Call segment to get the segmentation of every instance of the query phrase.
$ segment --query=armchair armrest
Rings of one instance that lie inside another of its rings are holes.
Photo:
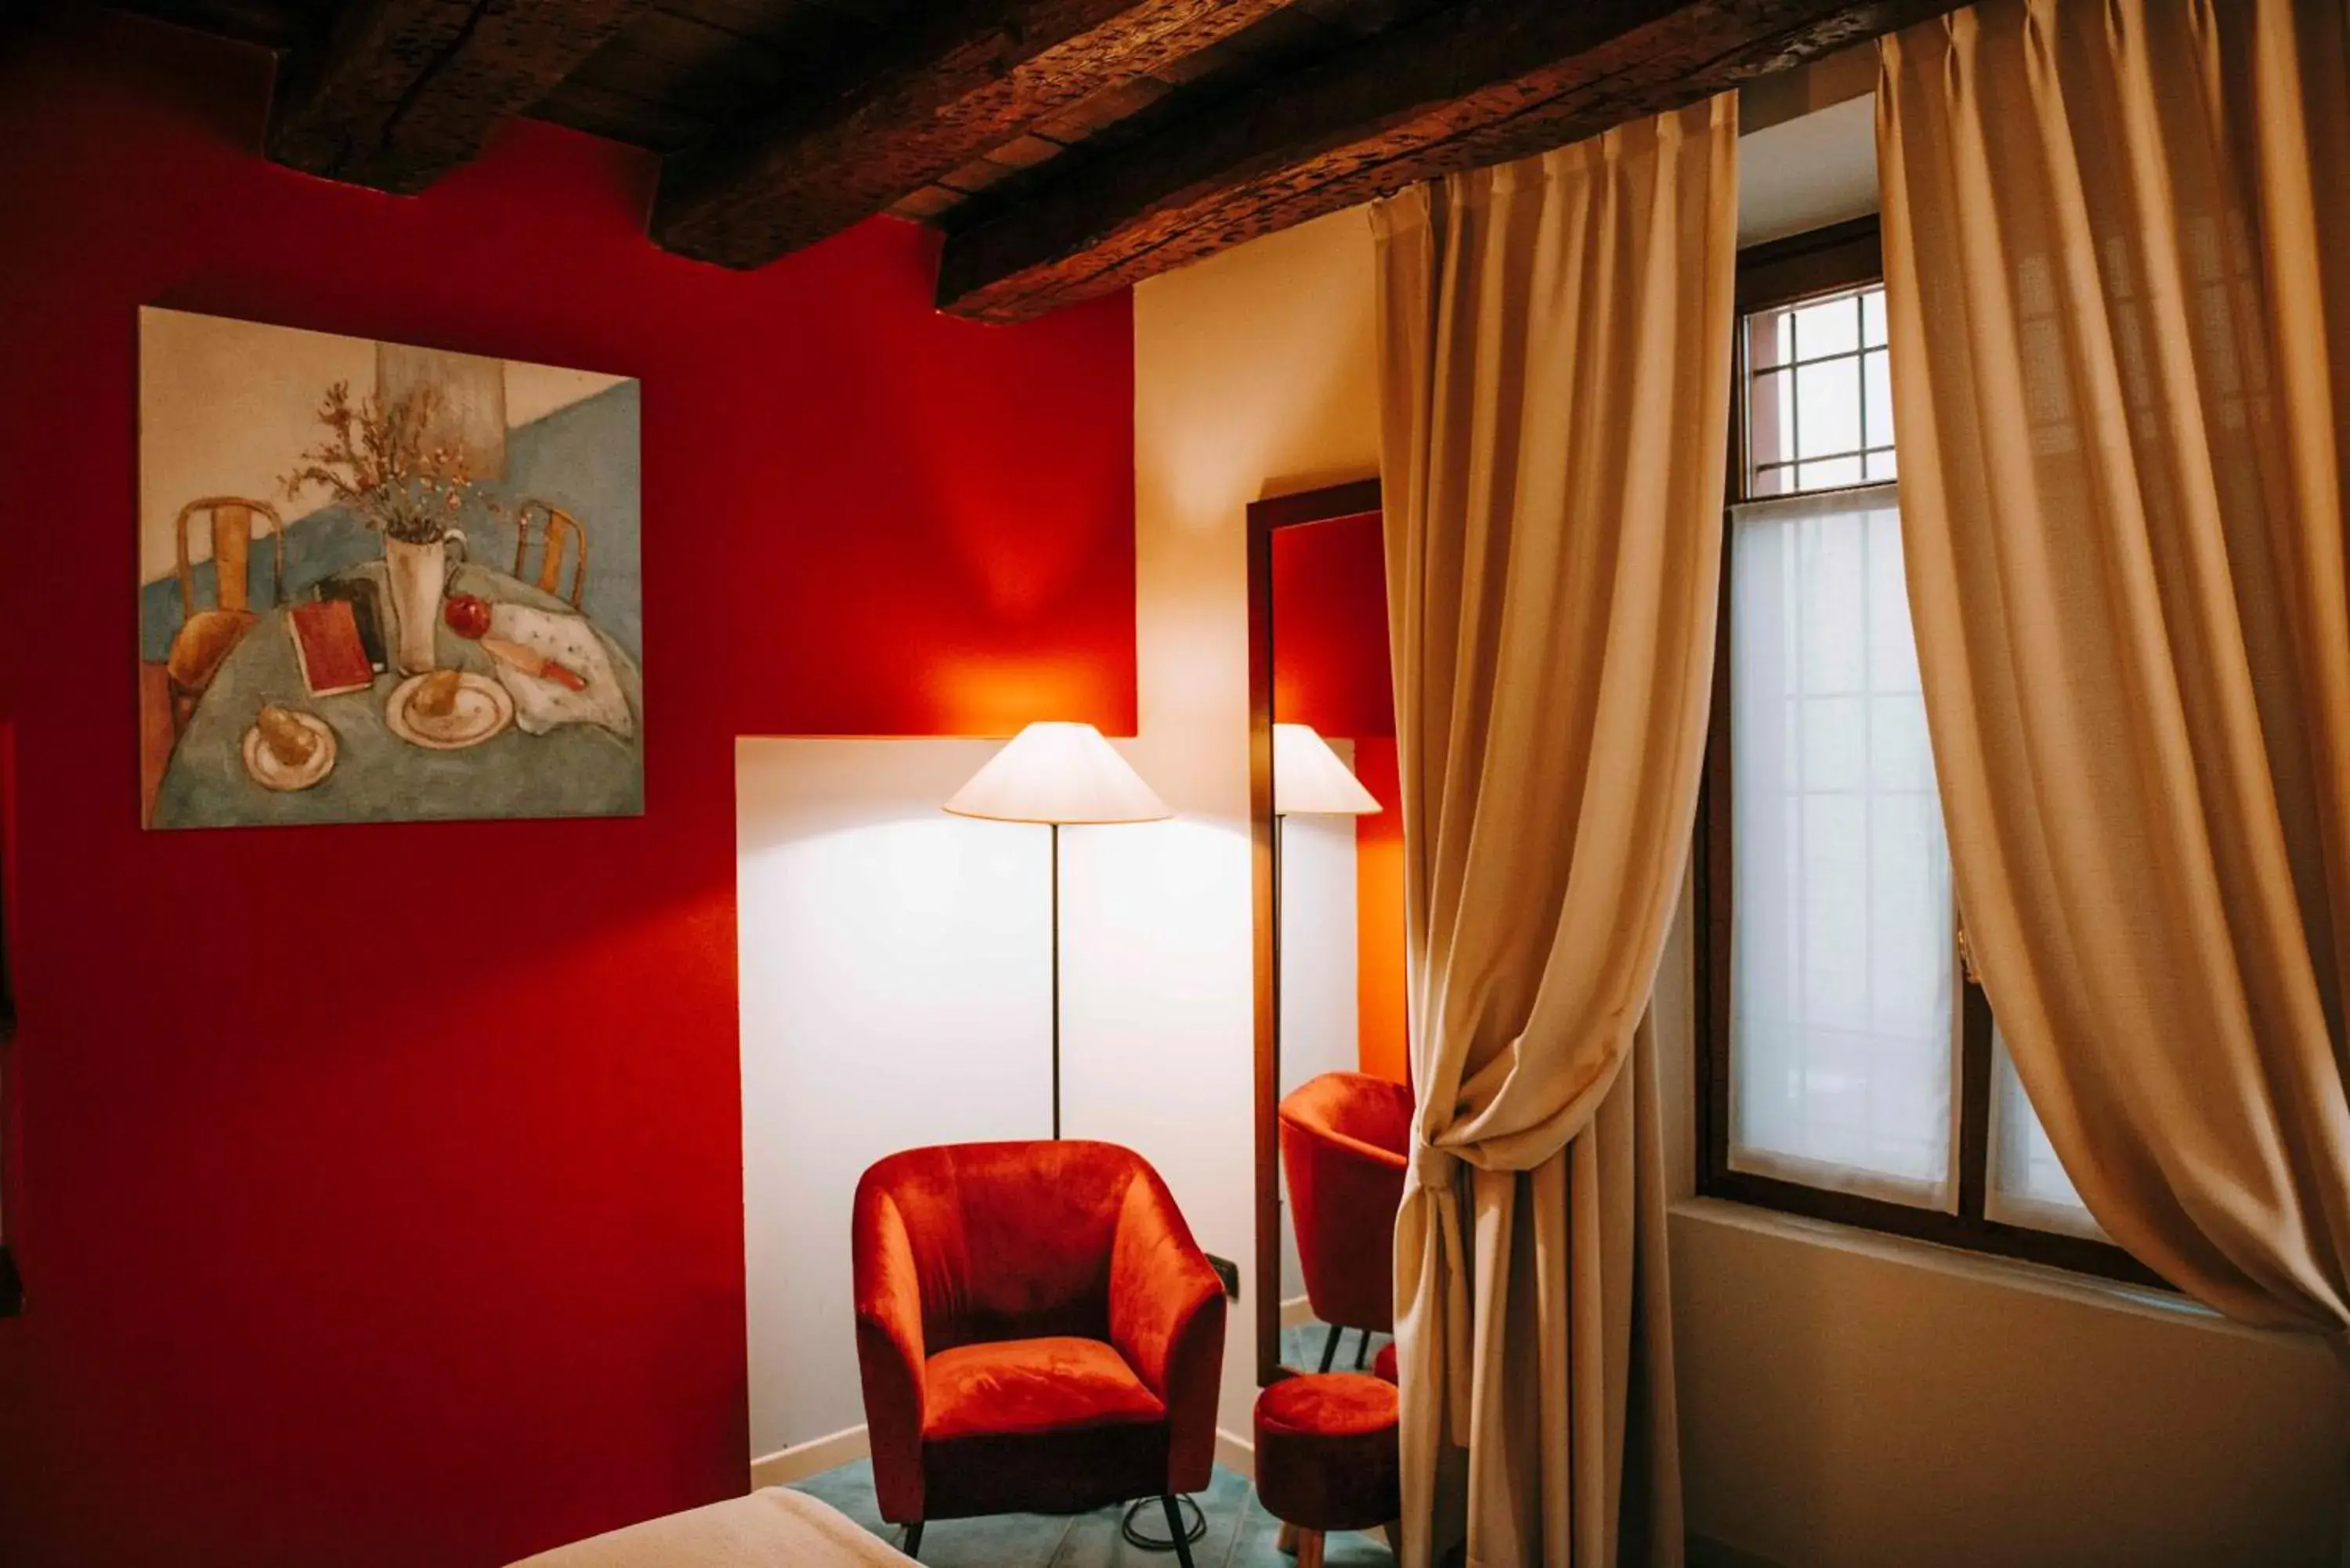
[[[1110,1338],[1115,1347],[1169,1410],[1170,1493],[1201,1490],[1210,1481],[1225,1325],[1225,1302],[1221,1281],[1197,1245],[1165,1185],[1146,1168],[1128,1188],[1113,1242],[1109,1294]]]
[[[889,1521],[910,1523],[923,1519],[921,1437],[925,1417],[926,1359],[919,1277],[910,1242],[899,1209],[886,1194],[859,1189],[855,1208],[852,1241],[857,1345],[879,1511]]]

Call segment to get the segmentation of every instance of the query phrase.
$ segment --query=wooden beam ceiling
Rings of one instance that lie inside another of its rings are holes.
[[[503,119],[528,109],[649,5],[651,0],[353,0],[321,37],[296,48],[282,66],[266,143],[275,161],[322,176],[397,192],[419,192],[444,171],[475,156]]]
[[[1294,0],[993,0],[951,8],[894,65],[854,93],[816,109],[779,114],[666,159],[651,227],[656,242],[675,252],[735,267],[755,267],[879,213],[1083,100],[1172,67],[1286,8]]]
[[[1548,150],[1955,8],[1961,0],[110,0],[115,5],[280,53],[267,149],[276,160],[325,176],[405,193],[478,153],[504,118],[522,113],[639,145],[663,160],[650,233],[670,250],[736,267],[756,266],[886,210],[946,230],[937,298],[944,308],[983,320],[1022,320],[1429,178]]]
[[[1544,151],[1957,7],[1958,0],[1464,0],[1463,4],[1361,42],[1314,67],[1231,98],[1170,100],[1139,136],[1103,157],[1062,160],[1033,188],[1007,189],[984,215],[950,227],[938,292],[941,307],[975,318],[1012,322],[1115,289],[1248,240],[1440,175]]]

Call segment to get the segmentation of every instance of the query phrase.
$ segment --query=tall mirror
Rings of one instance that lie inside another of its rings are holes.
[[[1256,1299],[1260,1383],[1299,1370],[1377,1369],[1392,1332],[1392,1235],[1406,1168],[1411,1099],[1408,1075],[1401,836],[1378,483],[1368,480],[1262,501],[1250,509],[1251,659],[1258,994],[1256,1023],[1257,1279],[1278,1282]]]

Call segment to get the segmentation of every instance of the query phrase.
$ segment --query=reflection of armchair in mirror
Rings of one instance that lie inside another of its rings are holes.
[[[1343,1330],[1357,1330],[1354,1365],[1367,1365],[1375,1336],[1392,1332],[1392,1235],[1411,1122],[1406,1053],[1401,848],[1380,511],[1376,480],[1259,502],[1250,509],[1251,680],[1257,874],[1257,1321],[1260,1382],[1335,1360]]]

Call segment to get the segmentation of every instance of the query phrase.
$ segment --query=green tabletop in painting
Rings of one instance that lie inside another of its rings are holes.
[[[536,736],[513,724],[479,744],[448,752],[414,745],[393,732],[386,719],[386,704],[405,676],[383,672],[365,690],[317,699],[307,694],[280,607],[264,611],[221,665],[176,744],[156,800],[153,821],[157,827],[636,815],[643,810],[641,675],[634,659],[603,630],[594,628],[628,702],[635,733],[626,738],[601,725],[574,722]],[[332,772],[317,784],[299,791],[276,792],[255,781],[243,763],[243,740],[265,702],[316,715],[335,731],[338,753]],[[501,572],[465,563],[452,571],[448,590],[566,615],[570,605]],[[440,666],[495,676],[490,654],[443,624],[437,630]],[[381,563],[368,563],[342,575],[382,577]]]

